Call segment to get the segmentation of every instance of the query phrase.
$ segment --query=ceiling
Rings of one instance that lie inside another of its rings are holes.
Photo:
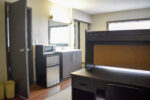
[[[121,11],[130,10],[139,9],[146,8],[150,8],[150,0],[48,0],[56,3],[58,3],[67,7],[74,8],[90,14],[106,13],[109,12]]]

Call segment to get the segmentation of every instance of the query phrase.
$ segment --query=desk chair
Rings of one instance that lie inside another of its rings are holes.
[[[123,85],[109,84],[106,86],[106,100],[150,100],[150,93],[147,93],[149,92],[143,89],[137,88],[136,88],[128,86]]]

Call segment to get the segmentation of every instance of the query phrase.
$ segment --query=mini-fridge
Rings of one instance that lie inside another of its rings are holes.
[[[37,45],[36,48],[36,76],[37,82],[36,80],[37,85],[39,85],[45,87],[50,87],[59,83],[60,83],[60,63],[59,58],[60,60],[59,54],[55,52],[52,48],[54,47],[50,46]]]
[[[49,56],[46,57],[47,64],[46,68],[47,66],[46,71],[46,83],[47,87],[49,87],[59,83],[60,81],[60,70],[59,59],[59,55],[57,54]]]

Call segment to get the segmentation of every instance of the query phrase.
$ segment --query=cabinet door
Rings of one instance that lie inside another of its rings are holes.
[[[63,71],[62,75],[63,73],[62,78],[64,79],[70,76],[71,70],[72,72],[73,60],[73,53],[71,52],[66,52],[62,54],[62,67]]]
[[[81,63],[82,57],[81,59],[82,54],[81,51],[77,51],[73,52],[73,61],[72,72],[77,70],[81,69],[82,64]]]
[[[62,68],[61,72],[62,70],[61,74],[62,73],[61,77],[64,79],[70,76],[70,74],[74,71],[81,69],[81,51],[73,51],[71,52],[66,52],[62,53],[62,58],[61,56],[62,63],[61,70]]]

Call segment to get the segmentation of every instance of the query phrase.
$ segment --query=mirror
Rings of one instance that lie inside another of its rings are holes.
[[[49,39],[49,43],[50,45],[63,46],[69,46],[69,31],[68,24],[67,23],[59,22],[51,20],[49,22],[48,30],[49,28],[48,34],[49,38],[47,39]]]
[[[68,24],[66,23],[56,21],[50,20],[49,21],[49,27],[55,27],[64,26],[68,26]]]

